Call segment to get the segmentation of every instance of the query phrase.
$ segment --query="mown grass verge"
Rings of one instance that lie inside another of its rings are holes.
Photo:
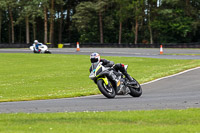
[[[95,84],[88,78],[89,74],[89,70],[90,64],[89,56],[83,55],[76,55],[42,54],[6,54],[0,53],[0,102],[13,101],[43,99],[61,98],[68,97],[73,97],[91,95],[100,93]],[[128,72],[131,75],[141,83],[143,83],[158,78],[169,75],[191,68],[195,67],[200,66],[200,60],[182,60],[160,59],[145,58],[129,57],[102,57],[109,60],[113,60],[116,63],[123,63],[129,65]]]
[[[198,133],[200,130],[200,109],[188,109],[184,110],[162,110],[140,111],[130,111],[116,112],[118,111],[110,112],[89,112],[67,113],[37,113],[27,114],[23,113],[13,114],[0,114],[0,133],[17,133],[26,132],[45,133],[49,132],[60,133],[67,133],[65,132],[74,133],[103,133],[128,133],[132,132],[137,133],[170,133]]]

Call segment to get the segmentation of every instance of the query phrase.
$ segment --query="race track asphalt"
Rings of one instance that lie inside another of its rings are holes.
[[[0,113],[8,113],[25,112],[29,113],[36,112],[71,112],[94,111],[111,111],[134,110],[142,110],[165,109],[177,109],[196,108],[200,108],[200,66],[198,68],[183,72],[169,77],[163,78],[154,82],[147,83],[142,85],[143,91],[143,95],[138,98],[134,98],[128,95],[124,96],[118,96],[114,99],[108,99],[101,95],[73,98],[54,99],[48,100],[23,101],[17,102],[4,102],[0,103]],[[112,54],[115,56],[123,55],[122,53],[111,53],[114,51],[111,51],[106,53],[108,54]],[[140,55],[144,55],[149,56],[146,54],[152,55],[154,54],[154,50]],[[196,56],[190,56],[189,59],[195,58],[196,60]],[[184,55],[183,57],[177,57],[182,59],[186,59]],[[89,53],[93,50],[84,52],[82,53]],[[29,50],[26,50],[22,53],[27,53]],[[102,51],[101,54],[105,54],[106,51]],[[13,53],[12,49],[9,53]],[[3,53],[1,48],[0,53]],[[197,49],[196,53],[200,52]],[[124,54],[125,55],[130,53],[128,52]],[[57,50],[61,49],[55,49],[54,52]],[[101,51],[97,51],[98,49],[96,51],[100,53]],[[119,50],[120,52],[124,50]],[[164,54],[160,56],[165,56]],[[9,48],[7,52],[10,50]]]
[[[79,52],[76,52],[76,48],[60,48],[62,49],[55,48],[50,48],[52,49],[48,49],[53,53],[51,54],[70,54],[85,55],[89,55],[94,52],[98,52],[101,56],[116,56],[135,57],[141,57],[154,58],[173,59],[200,59],[200,49],[163,49],[163,51],[165,55],[160,55],[160,49],[156,48],[115,48],[81,48]],[[0,49],[0,53],[33,53],[28,49]],[[183,54],[181,55],[171,55],[173,54]],[[192,55],[192,54],[196,54],[197,55]]]

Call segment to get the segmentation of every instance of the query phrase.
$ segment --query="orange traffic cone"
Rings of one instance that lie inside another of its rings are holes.
[[[76,50],[77,52],[80,51],[79,42],[77,42],[77,49]]]
[[[161,44],[160,47],[160,54],[163,54],[163,48]]]

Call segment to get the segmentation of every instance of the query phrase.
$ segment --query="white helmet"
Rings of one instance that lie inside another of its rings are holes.
[[[34,43],[38,43],[38,40],[34,40]]]
[[[96,63],[100,62],[100,55],[97,53],[92,53],[90,56],[91,63]]]

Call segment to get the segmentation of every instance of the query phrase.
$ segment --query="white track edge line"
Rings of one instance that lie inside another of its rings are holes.
[[[180,75],[185,73],[191,71],[198,69],[200,69],[200,67],[194,67],[196,68],[192,68],[178,73],[164,77],[153,80],[142,84],[140,85],[144,85],[152,83],[160,80],[172,77]]]

